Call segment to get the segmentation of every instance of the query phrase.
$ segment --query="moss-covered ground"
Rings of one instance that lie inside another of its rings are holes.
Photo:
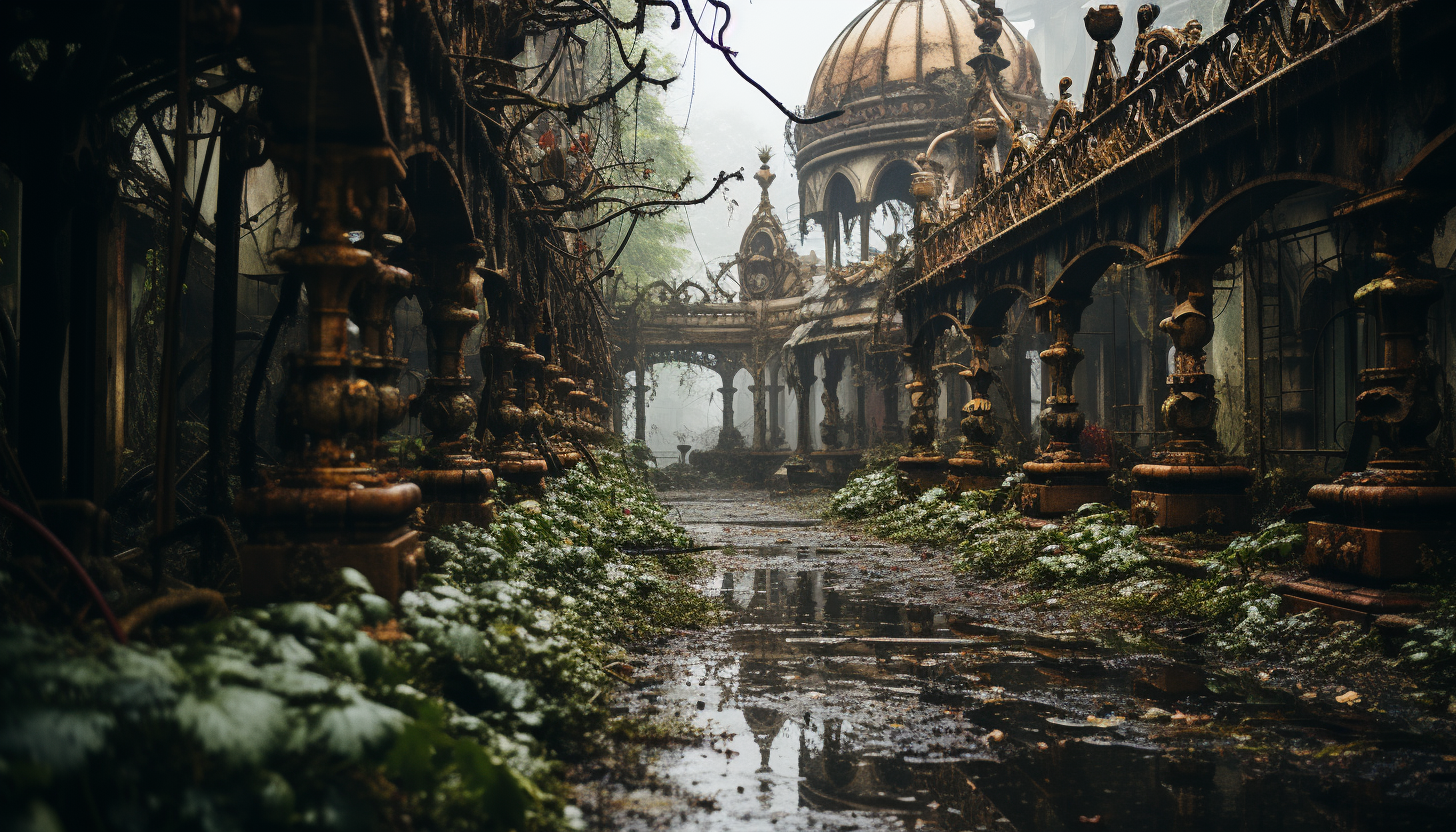
[[[115,644],[99,632],[53,632],[18,623],[0,623],[0,828],[20,830],[471,830],[545,830],[571,828],[579,822],[568,801],[564,772],[612,737],[643,738],[672,733],[647,724],[614,722],[608,705],[625,645],[718,619],[716,608],[689,585],[699,562],[680,553],[690,542],[656,497],[640,459],[631,453],[601,453],[599,477],[585,464],[548,487],[544,498],[509,506],[491,528],[451,527],[428,542],[429,575],[395,607],[374,594],[359,574],[345,571],[328,603],[287,604],[236,612],[218,621],[157,631],[151,643]],[[0,571],[0,590],[15,588],[13,577]]]
[[[1009,480],[999,489],[951,497],[937,488],[917,495],[906,490],[890,464],[860,474],[831,498],[828,515],[890,540],[951,552],[955,569],[1000,588],[1028,608],[1053,610],[1070,623],[1119,631],[1123,639],[1146,636],[1149,646],[1167,636],[1223,661],[1251,664],[1263,675],[1288,671],[1298,686],[1330,684],[1342,689],[1383,692],[1430,714],[1456,715],[1456,584],[1439,566],[1454,563],[1449,553],[1430,553],[1433,581],[1418,588],[1435,600],[1412,629],[1391,636],[1350,622],[1332,621],[1318,611],[1281,615],[1281,598],[1270,589],[1269,575],[1293,569],[1304,544],[1304,525],[1275,521],[1246,536],[1187,535],[1170,537],[1132,525],[1125,512],[1094,503],[1055,523],[1030,522],[1015,509],[1017,482]]]

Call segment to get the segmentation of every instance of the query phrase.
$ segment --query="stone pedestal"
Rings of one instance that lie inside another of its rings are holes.
[[[1190,465],[1147,464],[1134,467],[1133,474],[1139,487],[1132,492],[1131,515],[1134,523],[1146,527],[1156,527],[1169,531],[1197,529],[1226,530],[1243,530],[1251,527],[1251,504],[1246,490],[1252,480],[1252,472],[1243,466],[1229,465]]]
[[[392,483],[366,468],[277,472],[277,478],[263,487],[241,491],[235,507],[241,517],[248,518],[249,540],[240,550],[242,596],[250,603],[324,598],[332,591],[339,568],[355,568],[367,578],[378,595],[394,601],[405,590],[413,587],[423,564],[423,549],[419,534],[407,525],[421,499],[420,489],[414,483]],[[325,477],[343,486],[328,487]]]
[[[1443,296],[1443,286],[1426,275],[1420,257],[1432,244],[1435,222],[1447,206],[1420,193],[1399,188],[1372,195],[1340,209],[1337,214],[1369,223],[1374,233],[1374,256],[1387,264],[1387,270],[1355,293],[1355,303],[1375,315],[1382,344],[1382,366],[1362,371],[1356,401],[1355,443],[1378,448],[1365,471],[1346,473],[1332,483],[1313,486],[1308,499],[1327,516],[1309,525],[1305,561],[1308,568],[1365,582],[1388,583],[1419,579],[1430,569],[1431,544],[1448,544],[1456,527],[1456,484],[1449,475],[1449,463],[1427,441],[1441,423],[1443,376],[1426,348],[1430,307]]]
[[[464,522],[483,528],[493,522],[496,516],[496,502],[489,496],[494,490],[495,476],[487,463],[466,455],[446,457],[440,467],[415,471],[412,477],[420,487],[425,504],[422,511],[424,528],[434,531],[449,525]]]
[[[1429,599],[1419,594],[1377,588],[1314,577],[1281,582],[1275,585],[1275,591],[1282,597],[1281,610],[1282,614],[1296,614],[1313,610],[1318,610],[1334,620],[1352,621],[1366,625],[1374,624],[1379,617],[1387,615],[1404,616],[1419,612],[1429,606]]]
[[[380,239],[387,224],[389,185],[404,172],[389,148],[322,145],[309,160],[303,148],[281,144],[273,149],[274,160],[291,176],[293,193],[312,197],[299,210],[305,219],[302,244],[277,256],[279,263],[302,277],[307,291],[308,348],[292,357],[288,384],[279,413],[277,436],[287,455],[285,465],[266,474],[264,484],[239,492],[235,508],[249,539],[239,552],[243,596],[248,603],[321,599],[331,592],[338,568],[353,567],[368,577],[379,594],[392,600],[412,584],[421,553],[419,538],[407,525],[422,496],[416,484],[394,482],[358,460],[371,458],[380,424],[381,399],[374,383],[357,372],[361,359],[348,353],[349,302],[356,287],[379,276],[383,268],[372,251],[352,246],[347,232],[363,225],[366,241]],[[312,188],[302,188],[305,169],[314,176]]]
[[[1251,505],[1246,491],[1254,476],[1248,468],[1227,463],[1213,428],[1218,406],[1213,375],[1207,373],[1205,348],[1212,340],[1214,332],[1211,286],[1217,260],[1171,253],[1148,263],[1167,277],[1166,283],[1181,302],[1159,326],[1172,339],[1175,349],[1175,372],[1167,378],[1171,391],[1161,408],[1164,422],[1176,433],[1174,439],[1154,452],[1151,464],[1137,465],[1132,471],[1135,485],[1130,513],[1135,524],[1172,531],[1199,529],[1242,530],[1251,527]]]
[[[1081,314],[1090,303],[1090,298],[1061,298],[1045,297],[1030,304],[1031,311],[1044,314],[1047,325],[1055,335],[1055,342],[1039,355],[1050,370],[1051,392],[1040,415],[1041,425],[1051,438],[1041,457],[1022,466],[1028,480],[1022,491],[1022,509],[1026,514],[1050,517],[1072,513],[1086,503],[1112,503],[1114,496],[1107,482],[1113,468],[1107,462],[1083,460],[1080,450],[1080,438],[1086,421],[1072,392],[1075,368],[1084,358],[1083,352],[1074,346],[1073,339],[1080,328]]]
[[[786,478],[790,486],[801,487],[822,486],[821,474],[805,456],[795,456],[785,463]]]
[[[951,496],[973,491],[993,490],[1000,487],[1005,480],[1005,473],[995,459],[986,460],[966,457],[959,454],[946,460],[947,474],[945,481],[945,488]]]
[[[900,476],[913,491],[920,492],[945,485],[949,468],[946,458],[938,454],[927,454],[925,455],[908,455],[897,459],[897,470]]]
[[[863,456],[862,451],[851,449],[835,449],[815,452],[809,455],[809,462],[819,474],[823,482],[829,487],[838,489],[848,483],[849,475],[860,467]]]
[[[1413,473],[1403,477],[1379,476],[1377,472],[1362,472],[1310,489],[1311,502],[1330,511],[1337,520],[1309,522],[1304,563],[1308,568],[1383,583],[1398,583],[1419,578],[1430,566],[1426,560],[1434,547],[1449,545],[1456,516],[1456,489],[1434,472]]]
[[[1029,462],[1022,465],[1029,481],[1023,485],[1021,504],[1023,512],[1029,515],[1052,517],[1073,513],[1083,505],[1090,503],[1112,504],[1115,496],[1106,482],[1113,471],[1109,464],[1098,462]]]

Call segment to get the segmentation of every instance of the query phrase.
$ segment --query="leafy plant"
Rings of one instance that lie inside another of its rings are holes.
[[[462,525],[446,530],[426,547],[435,571],[396,607],[372,593],[363,577],[348,569],[331,604],[286,604],[248,611],[215,622],[165,631],[166,644],[121,646],[15,625],[0,625],[0,826],[26,828],[352,830],[542,831],[574,826],[561,775],[561,762],[586,753],[607,721],[603,664],[626,641],[709,620],[710,604],[677,576],[694,572],[697,562],[679,553],[689,539],[651,495],[640,460],[603,452],[601,480],[582,467],[549,488],[543,500],[511,507],[489,531]]]

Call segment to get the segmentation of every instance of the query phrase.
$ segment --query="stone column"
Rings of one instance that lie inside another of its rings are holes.
[[[873,215],[873,206],[867,203],[863,208],[860,215],[861,249],[861,261],[866,261],[870,259],[870,247],[871,237],[870,222]]]
[[[1214,377],[1206,371],[1205,349],[1213,337],[1212,277],[1220,263],[1215,259],[1170,253],[1148,263],[1149,268],[1161,271],[1178,305],[1158,327],[1170,335],[1175,347],[1175,372],[1167,378],[1172,390],[1160,409],[1166,426],[1174,432],[1174,438],[1153,453],[1151,463],[1133,467],[1135,487],[1132,497],[1132,515],[1135,523],[1172,530],[1199,528],[1241,529],[1251,522],[1247,490],[1253,475],[1246,467],[1228,464],[1215,434],[1214,425],[1218,407]]]
[[[647,393],[650,388],[646,383],[646,377],[645,362],[639,361],[636,367],[636,383],[634,389],[634,406],[636,422],[635,429],[635,437],[637,441],[645,443],[647,436],[646,424],[647,404]]]
[[[910,394],[911,414],[908,427],[908,437],[911,445],[909,454],[898,460],[897,467],[903,477],[916,489],[923,490],[943,484],[946,476],[946,460],[936,449],[936,418],[939,396],[939,385],[931,366],[934,349],[934,341],[909,346],[903,354],[912,371],[912,381],[905,385]]]
[[[523,343],[507,340],[506,332],[515,328],[509,318],[503,315],[499,320],[499,329],[490,333],[492,339],[489,351],[491,359],[490,407],[484,418],[491,440],[486,455],[497,476],[520,486],[531,492],[538,490],[548,470],[547,461],[533,449],[526,409],[522,408],[523,390],[528,383],[534,389],[530,374],[534,371],[533,361],[544,363],[544,358]],[[590,400],[592,393],[573,388],[567,395],[568,403],[580,407],[583,399]],[[590,426],[578,426],[578,430],[585,434]],[[587,379],[587,391],[592,390],[592,381]],[[497,320],[493,312],[492,324]]]
[[[1004,478],[1004,472],[996,448],[1001,432],[1001,426],[995,415],[989,395],[990,388],[1000,378],[990,364],[990,349],[998,344],[1002,334],[997,330],[981,327],[969,327],[965,329],[972,342],[972,357],[969,365],[959,373],[970,389],[970,399],[962,409],[961,430],[964,438],[957,454],[947,461],[951,469],[947,487],[955,493],[998,487]]]
[[[795,380],[795,390],[797,398],[797,443],[796,456],[804,457],[812,451],[812,408],[810,402],[810,393],[816,377],[813,372],[813,355],[800,350],[795,356],[797,363],[797,374]]]
[[[770,384],[768,388],[769,401],[768,408],[769,444],[771,450],[778,450],[787,444],[785,440],[781,440],[782,428],[781,422],[782,416],[781,405],[784,386],[779,383],[779,370],[777,367],[770,372]]]
[[[394,152],[388,148],[322,145],[310,160],[302,146],[276,145],[272,157],[290,175],[291,193],[308,200],[299,206],[306,226],[300,246],[276,256],[278,263],[303,278],[307,293],[308,351],[292,356],[289,379],[279,414],[277,436],[285,451],[285,464],[268,473],[265,485],[240,492],[235,505],[250,540],[240,551],[242,593],[251,603],[290,598],[323,598],[332,592],[337,570],[348,565],[364,574],[382,597],[393,598],[409,585],[422,550],[418,535],[406,525],[422,497],[417,484],[396,482],[358,461],[370,455],[380,419],[380,399],[374,384],[355,373],[355,358],[348,353],[349,301],[357,286],[380,273],[381,265],[372,252],[350,245],[348,231],[364,227],[367,239],[379,239],[387,223],[389,185],[404,173]]]
[[[494,519],[494,505],[490,497],[495,477],[487,462],[475,456],[475,440],[466,434],[477,419],[479,409],[471,395],[472,379],[464,372],[464,340],[480,323],[479,305],[480,279],[473,269],[484,249],[473,243],[435,252],[430,264],[431,278],[423,294],[427,304],[423,320],[433,342],[431,374],[422,393],[411,405],[430,434],[427,457],[415,475],[425,494],[425,526],[433,529],[464,521],[483,527]]]
[[[898,360],[892,358],[883,362],[883,372],[881,380],[882,404],[884,411],[884,420],[881,427],[884,442],[899,442],[904,440],[905,436],[904,426],[900,418],[900,365]]]
[[[1040,416],[1041,425],[1051,438],[1042,454],[1035,460],[1022,465],[1029,481],[1023,490],[1023,511],[1052,517],[1072,512],[1084,504],[1094,502],[1111,503],[1112,493],[1106,482],[1112,468],[1107,462],[1084,460],[1080,450],[1080,437],[1086,422],[1073,391],[1074,371],[1085,355],[1072,341],[1080,328],[1082,314],[1091,302],[1090,298],[1055,298],[1047,296],[1029,305],[1033,312],[1044,316],[1043,323],[1053,332],[1055,342],[1039,355],[1049,369],[1051,390]]]
[[[810,455],[813,451],[812,436],[812,410],[810,395],[815,379],[813,354],[806,349],[796,349],[792,358],[795,362],[793,379],[797,402],[797,446],[793,455],[784,465],[790,485],[809,485],[817,483],[818,478],[810,461]]]
[[[763,364],[759,363],[755,365],[753,372],[753,383],[750,389],[753,396],[753,435],[752,450],[759,452],[768,450],[768,432],[766,395],[767,391],[764,382],[765,370]]]
[[[820,424],[820,437],[825,451],[839,450],[842,444],[841,437],[842,420],[838,395],[838,388],[843,369],[843,356],[835,351],[831,351],[824,354],[824,385],[821,399],[825,414]]]
[[[720,432],[716,448],[720,450],[728,450],[741,449],[744,445],[744,441],[740,431],[735,426],[734,398],[737,389],[731,385],[738,368],[734,367],[719,369],[719,375],[723,385],[719,391],[723,398],[722,403],[723,426]]]
[[[853,447],[861,449],[867,448],[870,444],[869,428],[867,416],[867,397],[868,373],[863,364],[863,358],[856,358],[855,371],[853,375],[856,399],[856,416],[854,427]]]
[[[1374,230],[1374,256],[1387,270],[1355,293],[1355,302],[1374,316],[1382,345],[1382,366],[1360,373],[1352,456],[1372,445],[1378,449],[1363,471],[1346,473],[1332,483],[1313,486],[1308,496],[1333,522],[1310,522],[1305,562],[1310,568],[1384,582],[1397,582],[1422,577],[1429,567],[1420,554],[1450,536],[1451,516],[1456,507],[1456,488],[1439,453],[1427,443],[1442,419],[1441,367],[1426,349],[1430,308],[1443,296],[1443,286],[1424,274],[1420,256],[1431,249],[1435,224],[1449,206],[1401,187],[1369,196],[1339,210],[1336,215],[1368,220]]]
[[[382,458],[379,439],[400,424],[408,413],[408,401],[398,387],[399,377],[408,364],[408,359],[395,357],[394,315],[397,304],[413,291],[415,278],[410,272],[396,266],[381,264],[375,273],[364,279],[352,298],[351,308],[360,328],[361,353],[355,358],[358,375],[373,385],[378,401],[378,416],[368,458],[378,467],[392,466],[393,461]]]

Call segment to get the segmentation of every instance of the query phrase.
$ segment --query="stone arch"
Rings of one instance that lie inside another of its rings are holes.
[[[1074,256],[1064,267],[1047,292],[1048,296],[1059,299],[1068,299],[1090,296],[1092,289],[1112,265],[1139,262],[1148,258],[1148,252],[1138,245],[1123,241],[1104,241],[1095,244]]]
[[[871,178],[871,185],[868,191],[868,201],[871,207],[876,207],[892,199],[914,205],[914,199],[910,191],[911,175],[918,170],[911,161],[901,158],[891,158],[882,161]]]
[[[1183,255],[1221,256],[1228,252],[1237,240],[1256,219],[1286,199],[1302,191],[1321,186],[1333,186],[1359,196],[1365,189],[1357,183],[1337,177],[1315,173],[1288,173],[1267,176],[1239,186],[1206,210],[1194,220],[1175,248]]]
[[[946,312],[942,312],[933,315],[920,324],[911,343],[912,349],[921,350],[932,347],[941,334],[953,328],[959,330],[963,327],[958,317]]]
[[[398,187],[415,220],[416,236],[432,247],[472,243],[475,238],[473,219],[466,196],[453,166],[431,145],[418,145],[409,149],[404,161],[406,175]]]
[[[993,289],[977,302],[967,322],[969,326],[1001,330],[1005,329],[1005,316],[1019,299],[1034,300],[1032,293],[1023,287],[1015,284],[1006,284]]]

